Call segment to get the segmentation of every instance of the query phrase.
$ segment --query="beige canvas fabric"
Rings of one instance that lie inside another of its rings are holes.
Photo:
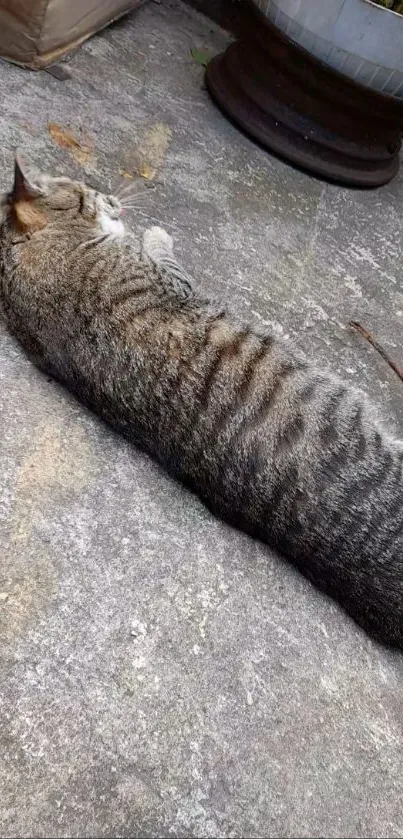
[[[0,56],[33,69],[39,69],[52,63],[99,29],[130,10],[139,6],[142,0],[0,0]]]

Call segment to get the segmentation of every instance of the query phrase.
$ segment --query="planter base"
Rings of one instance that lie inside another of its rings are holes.
[[[403,102],[378,93],[360,85],[328,67],[291,41],[270,23],[251,5],[250,19],[244,37],[210,62],[206,72],[206,80],[209,91],[222,110],[250,135],[271,151],[295,165],[325,179],[353,186],[372,188],[388,183],[398,171],[403,119]]]

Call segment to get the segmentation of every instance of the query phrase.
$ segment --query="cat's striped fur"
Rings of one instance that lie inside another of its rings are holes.
[[[221,516],[274,546],[324,591],[335,597],[363,627],[383,641],[403,647],[403,531],[402,478],[403,444],[384,431],[363,394],[290,353],[287,347],[249,324],[237,322],[225,310],[204,301],[192,288],[173,258],[168,235],[155,229],[146,232],[142,255],[130,238],[102,234],[102,214],[109,213],[112,227],[118,205],[86,187],[67,180],[40,178],[29,184],[17,164],[15,189],[5,200],[1,235],[1,299],[10,327],[43,369],[57,377],[110,423],[153,454]]]

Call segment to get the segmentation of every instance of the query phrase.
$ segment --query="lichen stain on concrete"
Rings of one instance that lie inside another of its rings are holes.
[[[57,574],[53,560],[40,535],[34,533],[36,523],[55,501],[80,492],[86,485],[89,469],[90,449],[83,430],[76,426],[68,428],[54,420],[39,424],[33,433],[32,445],[21,463],[15,484],[9,543],[2,561],[2,570],[0,584],[0,638],[7,647],[13,639],[20,637],[26,626],[41,613],[57,591]]]
[[[137,148],[132,151],[128,151],[124,157],[124,169],[126,173],[135,174],[147,180],[153,180],[162,169],[168,148],[172,138],[172,131],[164,122],[158,122],[147,127],[144,131]]]

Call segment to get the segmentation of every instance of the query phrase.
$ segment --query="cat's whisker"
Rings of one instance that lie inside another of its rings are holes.
[[[147,193],[148,194],[131,195],[123,196],[119,199],[121,204],[137,202],[140,201],[140,202],[146,199],[149,199],[149,194]]]
[[[122,190],[118,190],[114,192],[114,194],[119,200],[125,196],[133,194],[136,194],[138,190],[126,188],[127,189]]]
[[[141,186],[138,182],[132,182],[121,185],[118,189],[117,188],[116,194],[123,194],[129,191],[131,191]]]
[[[122,210],[123,209],[133,209],[142,208],[144,205],[142,203],[136,202],[131,202],[129,203],[121,203]]]
[[[144,211],[145,208],[141,207],[135,207],[129,206],[131,207],[126,207],[122,208],[122,213],[128,213]]]
[[[146,187],[144,183],[135,182],[125,185],[124,185],[116,190],[115,194],[117,198],[120,198],[127,195],[148,194],[149,190],[153,191],[155,187],[152,186]]]
[[[122,204],[123,203],[147,199],[149,198],[149,194],[141,193],[142,194],[137,194],[122,196],[120,200]]]
[[[146,192],[144,191],[140,193],[139,192],[130,194],[128,194],[121,196],[119,200],[123,202],[127,201],[138,200],[142,200],[150,197],[150,193],[148,191]]]
[[[133,201],[121,201],[121,207],[138,207],[144,203],[143,201],[139,201],[138,199],[134,200],[133,198]]]
[[[144,185],[136,183],[130,183],[132,184],[127,184],[122,187],[115,192],[116,196],[118,197],[122,196],[126,194],[130,194],[138,192],[145,190]]]

